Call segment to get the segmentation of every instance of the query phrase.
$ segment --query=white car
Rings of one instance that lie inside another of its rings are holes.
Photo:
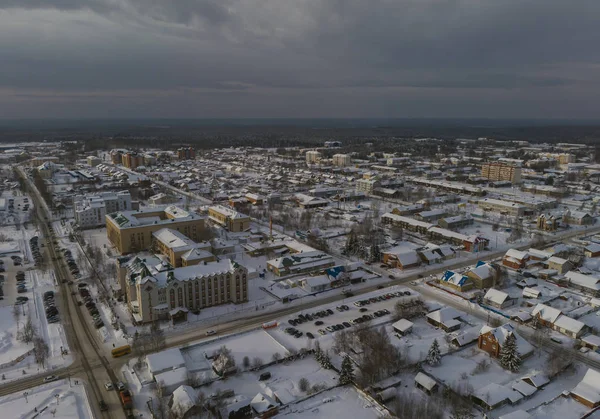
[[[216,333],[216,331],[214,330],[210,330],[206,332],[207,337],[208,336],[215,335]]]
[[[105,389],[108,391],[113,390],[113,384],[110,382],[108,382],[104,384]]]
[[[43,381],[45,382],[45,383],[54,381],[58,380],[58,377],[54,375],[50,375],[50,376],[45,377]]]

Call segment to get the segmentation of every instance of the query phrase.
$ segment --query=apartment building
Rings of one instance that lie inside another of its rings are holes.
[[[521,182],[521,167],[517,165],[509,163],[497,162],[491,162],[489,163],[484,163],[482,166],[482,177],[492,181],[509,181],[514,184],[517,184]]]
[[[486,211],[496,212],[512,216],[521,216],[525,213],[526,207],[523,205],[513,202],[506,201],[495,199],[490,198],[486,198],[478,201],[478,207]]]
[[[320,160],[322,156],[320,152],[313,150],[306,152],[306,163],[308,164],[312,164],[316,163]]]
[[[143,155],[136,152],[127,152],[121,155],[122,160],[121,164],[126,167],[133,170],[140,166],[142,166],[145,164]]]
[[[240,232],[248,230],[250,227],[250,218],[249,216],[238,212],[231,208],[221,205],[216,205],[214,206],[210,206],[208,212],[210,220],[232,232]]]
[[[119,260],[118,265],[118,272],[120,285],[130,309],[137,321],[145,323],[161,319],[170,319],[174,320],[182,315],[186,317],[188,311],[201,309],[218,305],[233,303],[242,303],[248,301],[247,269],[243,266],[228,259],[185,267],[176,268],[157,266],[151,260],[135,257],[128,260]]]
[[[195,149],[191,147],[180,147],[177,151],[177,155],[179,160],[194,160],[196,157]]]
[[[149,249],[152,244],[152,234],[157,231],[166,227],[180,232],[194,241],[199,241],[205,229],[205,222],[206,218],[195,213],[186,211],[176,206],[172,205],[165,208],[153,208],[148,210],[115,212],[106,215],[107,236],[112,245],[122,254],[126,254]]]
[[[368,195],[373,194],[374,190],[374,189],[379,187],[380,183],[376,178],[372,178],[374,179],[357,179],[356,184],[356,190],[360,192],[363,192]]]
[[[334,166],[337,166],[342,167],[351,165],[352,160],[349,154],[335,154],[334,156],[333,154],[332,162]]]
[[[95,156],[89,156],[86,158],[87,164],[91,167],[95,167],[102,163],[102,161],[99,157]]]
[[[154,241],[153,250],[166,256],[173,267],[181,267],[190,266],[205,262],[211,262],[217,259],[211,252],[213,248],[209,242],[202,242],[198,243],[190,239],[178,231],[168,228],[163,228],[151,234]]]
[[[128,211],[132,210],[132,202],[130,192],[126,190],[118,192],[107,192],[91,195],[77,195],[73,198],[74,216],[79,227],[83,229],[88,228],[93,228],[105,225],[105,214],[120,211]]]

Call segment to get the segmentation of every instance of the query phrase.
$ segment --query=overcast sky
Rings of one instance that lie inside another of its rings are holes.
[[[600,0],[150,0],[0,0],[0,118],[91,117],[462,117],[519,118],[597,118],[600,107]]]

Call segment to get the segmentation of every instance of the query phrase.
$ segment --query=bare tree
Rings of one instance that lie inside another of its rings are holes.
[[[153,417],[157,419],[170,419],[169,417],[170,415],[168,403],[166,399],[166,390],[164,382],[160,381],[155,384],[154,391],[154,395],[156,396],[152,398],[152,404],[151,408]]]
[[[302,377],[298,382],[298,387],[302,392],[306,392],[309,390],[310,386],[310,384],[307,378],[306,377]]]
[[[37,336],[33,341],[34,347],[34,356],[37,364],[44,368],[49,355],[49,348],[45,341],[41,337]]]
[[[12,309],[12,314],[16,324],[17,324],[17,334],[19,330],[19,322],[21,314],[21,308],[20,306],[15,304]]]
[[[22,335],[21,335],[24,343],[28,344],[32,342],[36,336],[37,332],[34,326],[30,316],[28,316],[25,324],[22,331]]]
[[[255,357],[252,361],[252,367],[253,369],[257,369],[263,366],[264,364],[263,360],[259,357]]]

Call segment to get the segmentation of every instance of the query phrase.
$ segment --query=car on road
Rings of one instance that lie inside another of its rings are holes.
[[[109,382],[108,382],[104,384],[105,389],[109,391],[114,389],[112,388],[114,388],[113,383]]]
[[[45,377],[43,380],[44,383],[51,382],[58,380],[58,377],[54,375],[52,375]]]
[[[99,407],[101,411],[106,411],[108,410],[108,406],[104,400],[100,400],[99,403]]]
[[[125,390],[126,387],[125,386],[123,382],[120,381],[116,383],[117,390],[121,391]]]
[[[215,335],[216,333],[216,331],[214,330],[210,330],[206,332],[207,337],[208,336]]]

